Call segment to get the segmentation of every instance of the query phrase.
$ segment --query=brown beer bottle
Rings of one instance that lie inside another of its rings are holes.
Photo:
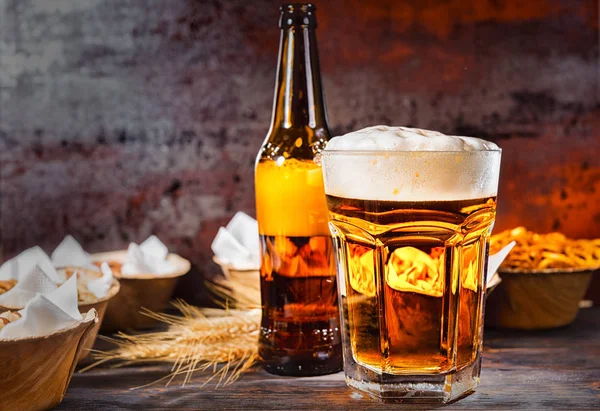
[[[265,369],[269,372],[282,375],[316,375],[336,372],[342,370],[342,358],[335,268],[321,168],[314,160],[330,138],[320,77],[315,29],[316,25],[315,7],[310,4],[286,4],[281,7],[281,32],[278,67],[271,127],[257,157],[255,175],[256,204],[261,246],[261,283],[262,319],[259,343],[259,354]]]

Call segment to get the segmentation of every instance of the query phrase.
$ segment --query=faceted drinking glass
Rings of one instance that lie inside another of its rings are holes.
[[[345,374],[348,385],[383,400],[403,401],[448,402],[475,388],[480,377],[485,285],[490,234],[495,220],[501,149],[473,151],[324,151],[321,160],[336,259]]]

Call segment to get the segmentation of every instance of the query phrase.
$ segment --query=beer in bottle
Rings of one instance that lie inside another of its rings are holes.
[[[340,335],[335,266],[321,168],[314,160],[330,138],[321,83],[315,30],[317,25],[314,6],[310,4],[286,4],[281,7],[280,25],[281,31],[278,66],[271,126],[256,161],[255,178],[257,216],[261,243],[261,284],[262,318],[258,353],[267,372],[283,375],[316,375],[336,372],[342,370],[342,353]]]

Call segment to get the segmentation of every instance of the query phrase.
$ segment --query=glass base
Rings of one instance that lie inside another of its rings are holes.
[[[477,356],[476,360],[460,369],[439,374],[404,375],[396,375],[384,373],[379,374],[374,372],[370,369],[354,363],[351,370],[346,370],[346,381],[349,386],[383,402],[396,402],[447,403],[459,399],[475,389],[480,383],[481,356]]]

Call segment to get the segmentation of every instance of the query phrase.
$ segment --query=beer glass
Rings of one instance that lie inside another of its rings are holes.
[[[490,234],[495,218],[501,149],[494,149],[425,151],[413,150],[325,150],[322,155],[325,188],[336,257],[345,374],[348,385],[383,400],[404,401],[448,402],[475,388],[479,382],[481,360],[485,282]]]

